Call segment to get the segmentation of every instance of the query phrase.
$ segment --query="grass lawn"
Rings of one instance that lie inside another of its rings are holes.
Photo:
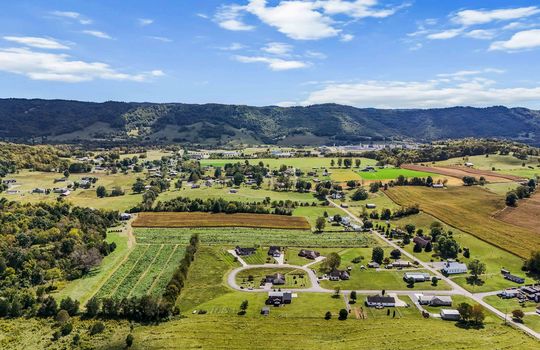
[[[319,252],[323,256],[328,256],[329,253],[335,252],[339,253],[343,248],[328,248],[306,247],[300,248],[285,248],[285,262],[292,265],[302,266],[313,262],[313,260],[298,256],[298,252],[302,249],[315,250]]]
[[[540,248],[540,236],[526,229],[515,226],[496,219],[491,215],[505,206],[503,197],[478,187],[450,187],[443,191],[435,192],[428,188],[412,187],[397,187],[389,189],[387,193],[392,199],[402,205],[420,204],[420,209],[450,225],[475,236],[491,244],[524,258],[528,258],[531,250]]]
[[[301,216],[306,218],[309,222],[312,228],[315,228],[317,218],[324,217],[325,211],[330,217],[338,214],[342,215],[344,213],[341,209],[329,206],[327,207],[315,206],[317,207],[309,206],[304,207],[298,207],[294,209],[293,214],[295,216]],[[344,230],[342,226],[332,226],[327,221],[324,231],[342,231]]]
[[[530,328],[537,332],[540,332],[540,315],[538,314],[534,314],[536,315],[525,315],[524,320],[523,318],[523,323]]]
[[[384,168],[382,169],[376,168],[376,171],[371,172],[367,172],[359,171],[358,173],[360,177],[366,180],[390,180],[397,179],[401,175],[407,178],[419,177],[421,178],[430,176],[434,177],[432,173],[423,172],[411,170],[398,168]]]
[[[364,211],[369,214],[373,211],[376,211],[380,213],[383,209],[389,209],[393,211],[398,209],[401,207],[391,200],[384,192],[380,191],[376,193],[369,193],[369,197],[365,200],[355,201],[352,200],[351,197],[357,189],[346,190],[346,197],[344,201],[340,201],[346,203],[352,211],[358,213],[360,216]],[[365,204],[375,204],[377,208],[373,209],[367,209]]]
[[[117,246],[114,252],[105,257],[99,266],[95,268],[87,275],[82,278],[69,282],[62,288],[53,294],[58,301],[68,296],[79,301],[83,304],[87,302],[91,297],[107,280],[114,270],[123,260],[129,252],[127,243],[128,239],[125,231],[121,232],[109,232],[107,235],[107,241],[110,243],[115,242]]]
[[[275,261],[274,258],[268,255],[268,249],[263,247],[259,247],[254,254],[246,256],[241,257],[247,264],[254,265],[269,263],[273,263]]]
[[[275,285],[274,288],[279,288],[283,289],[292,288],[308,288],[312,286],[309,278],[303,270],[301,270],[290,268],[253,268],[245,270],[239,272],[236,277],[236,282],[241,286],[246,288],[250,287],[257,288],[260,286],[262,280],[268,275],[273,275],[279,273],[285,275],[285,285]],[[250,281],[250,276],[252,277]]]
[[[353,169],[348,169],[342,168],[340,169],[336,168],[330,170],[330,178],[332,181],[339,182],[346,182],[350,180],[354,180],[358,181],[362,180],[362,177]]]
[[[514,310],[519,309],[525,312],[531,312],[536,310],[536,303],[528,301],[523,304],[519,302],[517,298],[507,299],[503,299],[495,295],[489,296],[484,298],[483,300],[496,308],[501,311],[506,313],[510,313]]]

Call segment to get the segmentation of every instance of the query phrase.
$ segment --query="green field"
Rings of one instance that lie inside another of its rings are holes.
[[[138,243],[147,244],[178,244],[187,245],[192,234],[198,234],[202,244],[213,245],[228,246],[233,247],[237,245],[244,246],[252,246],[256,244],[263,246],[268,246],[272,245],[302,247],[310,246],[315,247],[353,247],[370,246],[374,239],[365,233],[343,232],[326,232],[322,234],[315,234],[310,231],[294,230],[262,229],[234,228],[197,228],[193,229],[177,228],[173,229],[161,228],[136,228],[135,233]]]
[[[525,161],[519,159],[511,155],[496,155],[490,154],[488,158],[483,155],[472,156],[465,158],[453,158],[443,161],[434,163],[437,165],[461,165],[467,162],[472,162],[475,168],[482,170],[493,170],[498,173],[503,174],[526,177],[527,178],[531,178],[540,175],[539,157],[531,156]],[[524,162],[526,166],[522,166]]]
[[[419,178],[431,176],[434,177],[432,173],[423,172],[397,168],[388,168],[380,169],[376,168],[376,171],[371,172],[367,172],[359,171],[358,173],[363,179],[368,180],[390,180],[397,179],[401,175],[407,178],[419,177]]]

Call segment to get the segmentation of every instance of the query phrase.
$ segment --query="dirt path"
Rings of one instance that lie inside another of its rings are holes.
[[[135,217],[128,221],[126,225],[126,233],[128,237],[128,240],[127,245],[129,250],[130,250],[135,246],[136,242],[136,240],[133,231],[132,222],[137,218]]]

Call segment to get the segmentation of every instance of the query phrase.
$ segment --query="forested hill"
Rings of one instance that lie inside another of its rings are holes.
[[[470,137],[498,137],[518,140],[538,145],[540,141],[540,111],[518,108],[495,107],[483,108],[459,107],[436,109],[417,109],[401,110],[379,109],[361,109],[343,105],[329,104],[300,107],[255,107],[239,105],[206,104],[202,105],[173,103],[134,103],[114,102],[96,103],[60,100],[20,99],[0,99],[0,140],[21,142],[107,142],[111,141],[156,142],[166,143],[177,142],[213,145],[222,145],[238,143],[301,144],[355,143],[386,138],[428,141],[439,139]]]

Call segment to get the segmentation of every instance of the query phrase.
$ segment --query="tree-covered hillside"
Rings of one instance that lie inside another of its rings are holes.
[[[521,108],[492,107],[486,108],[458,107],[440,109],[402,110],[361,109],[348,106],[329,104],[300,107],[255,107],[239,105],[206,104],[202,105],[171,103],[164,104],[111,102],[97,103],[57,100],[2,99],[0,103],[0,138],[12,141],[78,142],[107,141],[125,142],[129,140],[152,143],[169,143],[176,142],[202,144],[264,143],[299,144],[354,143],[370,140],[401,139],[424,141],[451,138],[474,137],[496,137],[516,139],[535,144],[540,144],[540,112]]]

